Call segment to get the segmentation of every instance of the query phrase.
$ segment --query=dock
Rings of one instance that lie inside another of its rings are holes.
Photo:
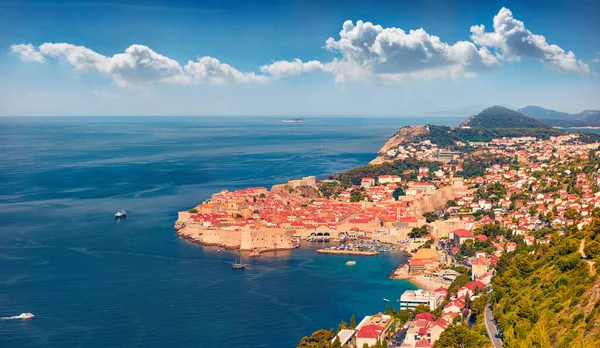
[[[347,250],[325,249],[319,249],[318,248],[317,253],[321,254],[342,255],[364,256],[376,256],[380,254],[379,252],[375,251],[371,251],[351,250]]]

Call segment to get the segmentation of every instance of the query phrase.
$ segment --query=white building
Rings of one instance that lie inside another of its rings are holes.
[[[379,184],[394,183],[399,183],[401,182],[401,178],[397,175],[383,175],[378,177]]]
[[[401,296],[400,301],[400,309],[413,309],[420,305],[424,305],[429,306],[431,310],[435,310],[439,304],[443,301],[444,297],[444,293],[425,291],[420,289],[418,290],[408,290],[404,292]]]

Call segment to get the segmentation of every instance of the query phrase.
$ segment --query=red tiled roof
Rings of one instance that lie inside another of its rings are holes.
[[[453,231],[454,235],[459,237],[462,238],[466,238],[473,237],[473,234],[469,231],[465,229],[458,229]]]
[[[488,240],[488,237],[484,235],[478,235],[474,237],[476,238],[476,239],[480,241],[483,241],[484,242]]]
[[[384,327],[379,326],[375,325],[364,325],[359,331],[357,335],[357,337],[362,338],[378,338]]]
[[[423,319],[429,321],[435,321],[435,315],[431,313],[427,312],[422,312],[424,313],[420,313],[415,316],[415,320]]]

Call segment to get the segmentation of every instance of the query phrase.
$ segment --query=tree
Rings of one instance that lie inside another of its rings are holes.
[[[336,336],[336,337],[331,347],[334,348],[342,348],[341,342],[339,336]]]
[[[364,200],[366,196],[361,190],[353,190],[351,193],[351,202],[360,202]]]
[[[400,197],[405,195],[405,193],[402,188],[397,188],[393,191],[392,195],[396,201]]]
[[[297,348],[319,348],[324,347],[322,348],[328,347],[329,343],[333,339],[334,335],[333,329],[329,330],[324,330],[323,329],[313,332],[311,336],[307,337],[306,336],[302,338]]]
[[[342,320],[337,329],[338,334],[341,330],[348,328],[347,327],[347,325],[345,321],[343,320]]]
[[[434,212],[425,212],[427,213],[423,213],[423,217],[427,218],[426,219],[426,222],[429,223],[436,221],[438,218],[438,214]]]
[[[474,330],[469,330],[467,326],[462,324],[457,325],[451,325],[441,334],[439,340],[435,342],[434,347],[473,348],[479,347],[486,342],[487,337],[486,337]]]
[[[426,225],[422,225],[424,226],[413,228],[409,234],[408,235],[409,238],[421,238],[430,233],[428,231]]]
[[[594,240],[595,241],[586,241],[584,247],[584,252],[587,258],[589,259],[593,259],[600,255],[600,243]]]
[[[350,327],[351,329],[355,329],[357,324],[356,323],[356,319],[354,314],[352,314],[350,321]]]
[[[414,313],[415,315],[426,312],[430,312],[431,310],[429,306],[424,304],[419,304],[421,305],[416,306],[414,310]]]
[[[460,274],[462,275],[457,276],[454,280],[450,285],[448,289],[448,294],[451,294],[455,292],[463,286],[467,284],[470,280],[468,275],[464,274]]]

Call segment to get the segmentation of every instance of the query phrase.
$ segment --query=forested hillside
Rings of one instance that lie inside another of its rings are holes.
[[[568,229],[562,237],[555,235],[548,245],[536,245],[530,253],[524,243],[519,243],[516,251],[502,256],[496,268],[497,273],[492,282],[494,290],[492,297],[494,312],[504,333],[504,343],[508,347],[594,347],[600,340],[600,281],[592,264],[599,261],[600,249],[598,242],[600,238],[600,221],[596,220],[582,231],[572,228]],[[583,260],[579,249],[583,240],[590,245],[586,248],[593,260]]]

